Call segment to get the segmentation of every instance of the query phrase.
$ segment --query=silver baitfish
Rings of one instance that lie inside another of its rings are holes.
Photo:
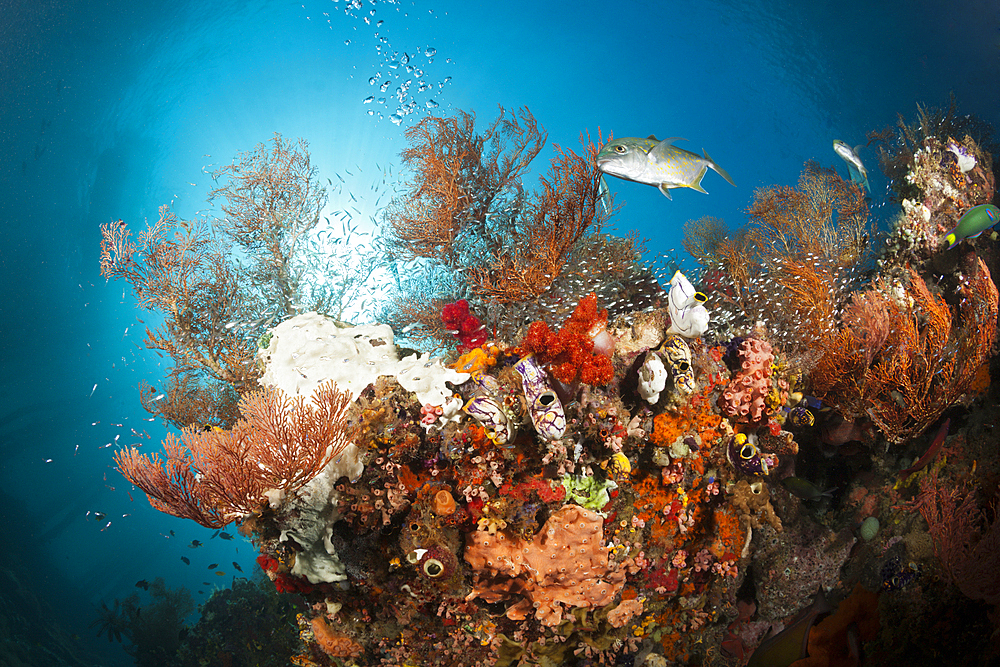
[[[764,457],[754,443],[750,441],[744,433],[736,433],[729,441],[726,452],[729,463],[739,471],[747,475],[758,476],[767,475],[769,470],[768,459]]]
[[[549,440],[557,440],[565,436],[566,426],[566,419],[564,410],[560,400],[549,384],[545,372],[535,361],[532,355],[528,355],[516,363],[514,368],[522,377],[524,394],[527,400],[530,415],[536,430],[542,438]]]
[[[684,394],[690,394],[698,390],[691,361],[691,352],[684,338],[678,335],[668,335],[661,347],[660,350],[670,371],[676,388]]]

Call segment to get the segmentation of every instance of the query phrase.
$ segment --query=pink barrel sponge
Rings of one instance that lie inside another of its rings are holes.
[[[723,414],[740,422],[754,423],[760,421],[771,413],[776,406],[772,405],[769,410],[767,399],[772,390],[772,372],[771,365],[774,358],[770,344],[758,339],[748,338],[741,343],[737,353],[740,363],[740,367],[722,393],[717,403]],[[788,384],[784,379],[773,383],[779,394],[779,405],[784,402],[788,392]]]

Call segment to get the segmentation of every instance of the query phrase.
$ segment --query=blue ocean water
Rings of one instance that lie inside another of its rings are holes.
[[[4,0],[0,5],[0,323],[3,332],[0,416],[0,513],[5,534],[3,600],[31,618],[55,619],[77,643],[79,653],[107,665],[129,664],[129,657],[88,628],[101,602],[130,594],[136,581],[162,576],[170,586],[188,586],[200,601],[230,578],[213,574],[206,565],[237,562],[250,573],[256,553],[247,541],[210,539],[208,529],[157,512],[112,467],[113,450],[136,441],[155,448],[167,431],[140,408],[137,386],[161,377],[163,360],[143,348],[144,329],[156,319],[136,309],[134,296],[123,282],[107,283],[98,272],[100,224],[121,218],[136,227],[168,202],[182,218],[205,209],[211,171],[276,133],[306,139],[323,177],[342,174],[367,217],[378,213],[369,179],[398,160],[405,130],[426,114],[470,110],[488,122],[498,107],[528,107],[548,132],[549,142],[576,149],[581,132],[686,137],[690,150],[706,149],[737,183],[735,189],[710,171],[703,184],[710,194],[676,190],[671,202],[649,187],[612,179],[610,184],[622,208],[614,227],[646,237],[651,255],[679,249],[683,222],[709,214],[739,226],[756,187],[794,183],[806,159],[847,171],[830,148],[834,138],[861,145],[867,133],[914,115],[917,103],[944,107],[953,92],[961,111],[1000,124],[1000,7],[989,0],[880,2],[540,2],[206,1],[195,2]],[[867,156],[875,209],[888,205],[887,185],[871,152]],[[35,638],[40,651],[50,640],[40,627]],[[546,148],[535,165],[538,172],[553,153]]]

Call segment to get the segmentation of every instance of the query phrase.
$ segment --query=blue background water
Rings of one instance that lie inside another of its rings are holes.
[[[211,2],[4,0],[0,5],[0,313],[2,369],[0,376],[0,500],[5,564],[86,650],[104,650],[106,664],[125,664],[128,657],[86,628],[101,601],[126,596],[138,580],[164,576],[169,586],[189,586],[199,600],[230,579],[232,560],[251,573],[255,554],[247,541],[209,540],[210,530],[155,512],[110,466],[114,446],[139,442],[130,429],[151,434],[144,448],[156,448],[165,431],[138,406],[137,383],[160,379],[159,357],[142,349],[143,324],[156,319],[137,310],[128,285],[103,281],[98,272],[99,224],[122,218],[135,227],[169,201],[183,218],[207,207],[208,170],[278,133],[310,140],[313,159],[325,178],[342,173],[367,214],[375,213],[370,182],[403,148],[402,131],[428,111],[474,110],[484,122],[495,117],[496,107],[528,106],[556,143],[577,149],[580,132],[687,137],[692,150],[706,149],[737,181],[734,189],[711,171],[703,183],[711,195],[679,190],[669,202],[651,187],[610,180],[623,209],[615,224],[647,236],[651,253],[680,247],[680,229],[687,220],[711,214],[739,226],[755,187],[794,183],[805,160],[814,158],[847,172],[830,148],[833,138],[861,144],[867,132],[914,115],[916,101],[942,106],[954,90],[962,111],[1000,121],[1000,11],[995,2],[640,2],[370,3],[345,12],[345,1]],[[408,78],[415,110],[398,125],[388,118],[398,108],[392,92]],[[874,203],[886,214],[886,183],[867,152]],[[409,54],[423,78],[388,66],[394,52]],[[225,578],[205,569],[222,562]],[[347,194],[339,194],[330,204],[345,207]],[[186,546],[195,538],[208,544],[195,550]],[[421,79],[433,87],[418,93]]]

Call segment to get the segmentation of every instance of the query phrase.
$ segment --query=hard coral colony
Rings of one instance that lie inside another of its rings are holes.
[[[168,438],[163,458],[122,450],[116,459],[120,470],[163,511],[217,528],[235,520],[261,553],[257,562],[279,590],[304,597],[311,605],[299,618],[302,651],[291,659],[297,665],[445,665],[620,664],[642,651],[647,664],[737,664],[750,656],[769,622],[789,621],[819,586],[849,592],[837,573],[852,552],[852,532],[828,527],[858,520],[848,499],[867,496],[862,481],[847,479],[840,510],[823,506],[827,492],[791,495],[784,488],[813,488],[795,475],[797,463],[822,478],[820,447],[841,451],[878,438],[905,446],[956,404],[970,402],[995,340],[998,294],[990,276],[996,256],[988,247],[935,243],[971,208],[993,198],[990,158],[971,140],[928,137],[913,154],[907,181],[922,200],[907,199],[889,247],[905,250],[906,264],[884,254],[867,282],[843,278],[865,259],[848,239],[868,221],[862,192],[830,171],[809,164],[798,189],[758,190],[749,232],[732,237],[712,236],[715,222],[689,226],[689,247],[711,269],[702,294],[678,271],[662,297],[608,314],[595,293],[579,295],[569,317],[555,310],[510,336],[484,325],[493,315],[481,299],[444,304],[438,318],[459,348],[442,360],[399,348],[386,325],[347,326],[315,312],[293,315],[267,333],[256,355],[262,389],[233,384],[242,396],[226,430],[185,429],[181,439]],[[753,664],[839,664],[829,657],[854,650],[846,633],[812,615],[793,641],[764,641]],[[944,470],[937,463],[914,506],[898,488],[887,493],[881,510],[931,516],[933,535],[944,541],[943,519],[927,510]],[[547,206],[593,206],[599,179],[579,166],[572,188],[549,192]],[[868,487],[892,487],[908,459],[868,450]],[[105,272],[142,283],[142,274],[127,275],[119,229],[106,228]],[[433,165],[456,152],[425,154],[418,180],[464,179],[465,167]],[[866,543],[901,549],[903,527]],[[453,123],[451,141],[473,145],[468,122]],[[845,422],[852,427],[846,441],[830,435]],[[444,235],[426,240],[427,252],[449,242]],[[438,228],[450,221],[438,201]],[[774,657],[786,645],[794,645],[790,658]],[[869,630],[874,606],[864,597]],[[834,224],[855,226],[838,235]]]

